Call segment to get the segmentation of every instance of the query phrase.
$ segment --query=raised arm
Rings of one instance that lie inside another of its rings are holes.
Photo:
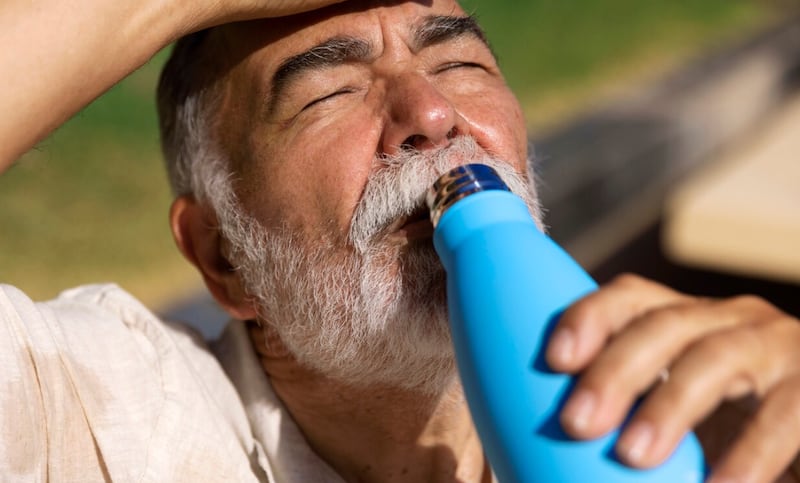
[[[343,0],[46,0],[34,2],[27,0],[3,0],[0,4],[0,77],[3,81],[0,100],[0,172],[79,110],[127,75],[145,63],[159,50],[177,38],[192,31],[226,22],[260,17],[279,16],[316,8]]]

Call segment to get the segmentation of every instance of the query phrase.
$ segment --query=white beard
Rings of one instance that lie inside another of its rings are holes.
[[[231,261],[241,273],[246,289],[256,302],[260,318],[267,322],[298,362],[328,377],[356,386],[392,386],[432,394],[439,394],[455,377],[455,364],[448,326],[444,271],[430,241],[400,245],[386,241],[387,227],[401,217],[413,213],[423,206],[426,191],[441,174],[457,165],[478,162],[493,166],[513,191],[524,198],[538,221],[539,211],[533,187],[505,163],[489,158],[470,137],[459,137],[449,147],[431,151],[411,151],[378,160],[353,217],[347,243],[341,243],[342,236],[319,240],[302,239],[289,228],[269,233],[233,203],[219,213],[224,236],[232,243]]]

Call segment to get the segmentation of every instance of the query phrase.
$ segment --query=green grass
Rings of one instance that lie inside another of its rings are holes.
[[[174,248],[167,226],[167,212],[170,199],[159,154],[153,93],[163,53],[77,116],[18,162],[0,181],[0,280],[20,287],[36,298],[50,297],[63,288],[89,282],[116,281],[147,302],[156,306],[198,280]],[[736,0],[673,0],[669,2],[643,2],[639,0],[468,0],[464,6],[476,13],[486,29],[511,85],[521,99],[533,129],[552,124],[611,91],[619,91],[723,41],[741,36],[770,16],[763,2]]]
[[[476,15],[484,27],[511,86],[520,98],[531,127],[550,126],[600,97],[605,97],[610,93],[617,95],[646,78],[660,74],[691,57],[742,36],[763,23],[772,13],[765,3],[749,0],[672,0],[665,2],[649,2],[638,0],[464,0],[465,8]]]
[[[0,224],[3,228],[0,238],[0,281],[17,285],[38,298],[52,296],[62,289],[82,283],[116,281],[130,288],[144,299],[158,303],[176,293],[174,288],[185,284],[191,274],[175,249],[168,230],[167,213],[170,197],[162,167],[155,122],[154,87],[163,59],[161,55],[96,101],[15,164],[0,180]]]

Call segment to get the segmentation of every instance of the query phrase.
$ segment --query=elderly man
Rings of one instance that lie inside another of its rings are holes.
[[[13,287],[0,290],[1,360],[6,391],[0,398],[0,469],[6,479],[89,481],[492,481],[456,377],[446,320],[442,270],[431,247],[431,230],[421,203],[424,190],[447,168],[475,160],[495,166],[538,216],[533,180],[527,169],[523,116],[475,22],[453,0],[348,2],[309,11],[330,2],[144,1],[130,6],[107,0],[81,0],[42,7],[16,1],[3,8],[0,25],[5,45],[24,45],[19,53],[5,48],[1,69],[10,81],[2,97],[0,165],[7,165],[60,122],[177,36],[204,29],[179,41],[162,77],[158,98],[164,146],[175,196],[170,222],[179,248],[201,273],[211,293],[235,320],[211,351],[183,328],[160,322],[123,291],[110,286],[77,288],[50,302],[36,305]],[[561,417],[565,429],[579,439],[598,436],[621,424],[632,403],[669,366],[672,376],[651,392],[621,435],[616,451],[626,463],[644,468],[665,459],[685,432],[705,419],[701,432],[718,481],[795,481],[785,472],[800,445],[800,327],[796,320],[753,297],[719,301],[694,298],[628,275],[575,304],[562,318],[546,353],[555,370],[583,373]],[[720,403],[747,396],[752,419],[742,417]]]

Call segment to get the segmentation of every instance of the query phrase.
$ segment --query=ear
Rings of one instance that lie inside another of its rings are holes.
[[[223,239],[216,216],[211,208],[205,204],[198,203],[193,196],[185,195],[179,197],[173,202],[170,212],[170,224],[175,241],[185,258],[199,270],[209,291],[220,305],[233,317],[240,320],[256,319],[255,305],[245,291],[238,274],[226,258],[223,248]]]

